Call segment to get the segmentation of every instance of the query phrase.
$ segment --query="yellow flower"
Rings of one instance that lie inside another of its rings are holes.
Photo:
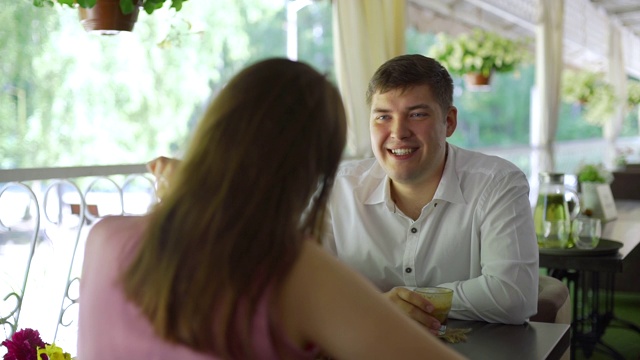
[[[37,351],[37,356],[39,360],[42,354],[47,355],[50,360],[71,360],[71,357],[69,353],[65,353],[62,349],[54,344],[46,344],[44,349],[39,347]]]

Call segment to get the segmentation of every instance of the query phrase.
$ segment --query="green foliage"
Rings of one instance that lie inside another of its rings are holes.
[[[591,124],[584,118],[583,110],[583,106],[578,103],[574,103],[560,102],[559,116],[556,133],[556,141],[562,141],[575,140],[597,138],[602,137],[602,126]]]
[[[68,118],[51,119],[49,109],[53,108],[56,96],[60,96],[60,89],[50,84],[59,84],[67,72],[65,66],[73,61],[63,55],[57,62],[46,62],[43,67],[39,67],[36,59],[42,59],[42,50],[51,46],[48,40],[51,28],[59,25],[57,16],[47,11],[33,11],[33,7],[28,2],[0,1],[0,50],[2,61],[0,61],[0,135],[0,168],[16,167],[20,164],[38,162],[43,166],[58,156],[63,149],[48,148],[52,141],[51,129],[64,126],[72,120]],[[41,78],[39,74],[44,68],[52,69]],[[72,134],[63,132],[61,137]]]
[[[563,73],[562,84],[562,96],[565,101],[570,102],[586,103],[593,97],[597,87],[602,84],[601,75],[597,73],[588,71],[565,70]]]
[[[270,0],[220,0],[199,2],[197,8],[186,6],[177,14],[166,6],[149,17],[142,13],[136,25],[136,31],[125,36],[98,36],[83,31],[75,12],[59,5],[35,12],[31,1],[0,0],[0,96],[0,169],[143,163],[159,155],[180,156],[192,130],[198,122],[204,108],[233,75],[246,65],[267,57],[286,56],[286,13],[283,3]],[[299,12],[299,58],[327,74],[333,69],[331,39],[331,4],[325,1],[313,3]],[[169,27],[180,30],[163,49],[156,45],[167,36]]]
[[[91,8],[96,5],[97,0],[33,0],[33,5],[37,7],[54,6],[55,2],[59,3],[61,6],[65,5],[69,7],[74,7],[76,3],[81,7],[86,8]],[[141,6],[148,14],[152,14],[156,10],[162,8],[166,0],[136,0],[138,6]],[[134,0],[120,0],[119,5],[123,14],[130,14],[134,9]],[[188,0],[171,0],[171,7],[178,11],[182,10],[182,3]]]
[[[578,103],[584,106],[584,119],[591,124],[601,126],[606,122],[613,113],[615,109],[616,98],[613,87],[603,80],[603,74],[582,70],[564,70],[562,79],[561,92],[562,99],[568,102]]]
[[[298,30],[298,59],[307,63],[315,65],[319,70],[323,72],[335,83],[336,81],[334,72],[335,68],[333,60],[333,46],[332,19],[331,15],[332,11],[332,6],[331,1],[316,1],[313,6],[308,6],[302,9],[298,13],[298,24],[315,24],[312,26],[300,26]]]
[[[584,117],[589,123],[602,126],[607,122],[615,110],[616,97],[614,93],[613,88],[607,84],[594,93],[590,101],[585,104],[584,111]]]
[[[628,89],[627,87],[628,94],[627,103],[630,108],[640,105],[640,81],[630,80],[628,83]]]
[[[588,182],[599,183],[610,183],[613,179],[612,174],[604,168],[602,164],[593,165],[595,164],[585,164],[581,165],[577,171],[577,178],[580,183]]]
[[[488,76],[493,72],[511,72],[522,62],[528,60],[530,55],[526,45],[526,41],[515,41],[501,36],[495,33],[477,29],[470,33],[466,33],[453,38],[445,34],[439,34],[435,45],[429,49],[428,55],[436,59],[453,74],[462,75],[473,72]]]
[[[474,148],[478,147],[497,146],[505,147],[520,144],[527,144],[529,140],[529,122],[530,106],[529,97],[523,95],[528,93],[533,82],[534,72],[533,66],[523,66],[513,73],[499,73],[493,75],[491,90],[486,92],[468,91],[463,87],[464,81],[460,78],[456,78],[456,87],[462,90],[454,100],[454,102],[458,108],[458,126],[456,131],[465,141],[465,146]]]

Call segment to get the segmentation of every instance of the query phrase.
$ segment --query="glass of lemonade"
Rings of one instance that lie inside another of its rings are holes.
[[[432,315],[442,324],[437,334],[441,336],[446,333],[448,315],[452,306],[453,290],[448,288],[440,287],[420,287],[413,290],[431,302],[434,308]]]

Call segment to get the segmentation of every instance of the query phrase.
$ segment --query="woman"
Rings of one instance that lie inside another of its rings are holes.
[[[386,358],[457,358],[455,353],[393,307],[371,285],[317,246],[327,197],[345,144],[346,120],[339,93],[321,74],[304,64],[283,59],[269,59],[250,66],[233,78],[210,106],[200,122],[185,157],[171,178],[172,183],[161,203],[147,216],[110,217],[98,222],[88,236],[81,283],[78,359],[314,359],[320,350],[341,359]]]

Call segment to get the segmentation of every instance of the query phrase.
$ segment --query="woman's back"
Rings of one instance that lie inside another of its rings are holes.
[[[120,280],[120,276],[135,254],[147,222],[147,217],[108,217],[97,223],[91,231],[87,241],[81,283],[78,346],[78,358],[95,360],[130,359],[161,360],[168,359],[195,360],[216,359],[216,357],[195,352],[184,346],[169,344],[155,335],[151,323],[144,316],[136,305],[125,298]],[[267,303],[268,298],[266,295],[259,305],[252,330],[256,353],[263,359],[279,359],[273,347]],[[313,352],[305,353],[291,346],[288,350],[294,358],[313,358]]]

